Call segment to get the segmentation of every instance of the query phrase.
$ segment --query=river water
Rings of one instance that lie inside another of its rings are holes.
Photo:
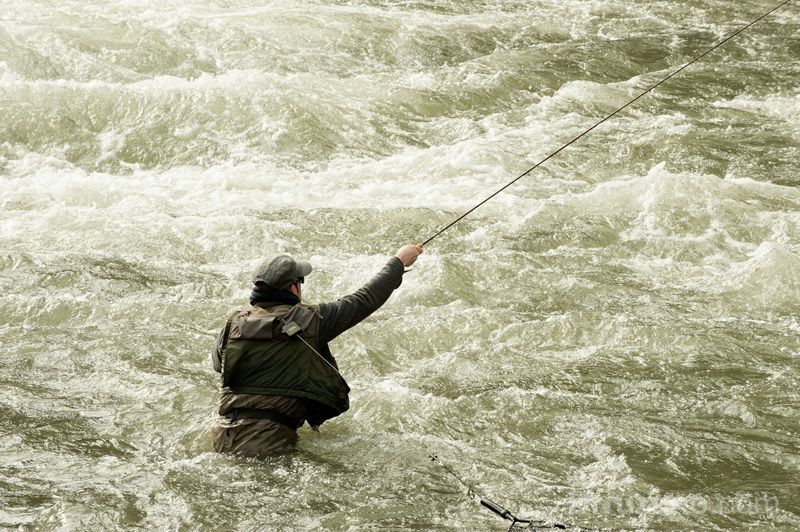
[[[513,177],[651,84],[771,7],[763,2],[576,0],[264,2],[251,0],[3,1],[0,31],[0,527],[67,530],[144,529],[443,529],[504,530],[509,524],[471,501],[458,481],[426,456],[432,452],[479,491],[519,516],[625,529],[798,529],[800,517],[800,6],[792,2],[647,96],[434,240],[384,308],[331,344],[352,389],[350,411],[314,432],[303,427],[298,451],[261,462],[218,456],[210,449],[218,386],[208,355],[228,311],[246,305],[250,272],[267,254],[284,251],[310,259],[316,268],[303,287],[305,302],[328,301],[360,287],[402,243],[420,242]]]

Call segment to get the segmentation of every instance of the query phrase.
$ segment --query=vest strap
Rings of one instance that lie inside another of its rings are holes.
[[[231,420],[244,419],[265,419],[293,428],[297,428],[298,420],[280,413],[273,410],[258,409],[252,408],[238,408],[230,411],[223,416]]]
[[[226,382],[225,375],[226,362],[227,348],[233,316],[230,316],[227,320],[225,325],[220,353],[220,361],[221,367],[220,374],[221,380],[225,386]]]

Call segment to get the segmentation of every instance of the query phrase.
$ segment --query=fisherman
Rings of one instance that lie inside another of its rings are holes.
[[[329,342],[377,310],[401,283],[404,269],[412,265],[423,250],[420,245],[405,245],[398,250],[377,275],[357,291],[334,302],[315,305],[301,304],[302,284],[312,270],[311,264],[284,254],[271,257],[259,266],[252,278],[254,286],[250,297],[251,309],[231,313],[212,353],[213,368],[222,376],[222,392],[218,410],[220,417],[212,432],[214,449],[218,452],[244,456],[261,457],[292,448],[298,440],[297,429],[307,422],[315,431],[325,421],[341,414],[349,408],[348,387],[328,346]]]

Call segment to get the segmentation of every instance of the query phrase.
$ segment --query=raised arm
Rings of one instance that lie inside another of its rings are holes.
[[[352,327],[364,319],[384,304],[394,290],[400,286],[405,267],[411,266],[422,252],[422,246],[407,245],[400,248],[395,256],[390,259],[377,275],[355,292],[331,303],[324,303],[319,306],[322,319],[320,325],[320,341],[328,342],[346,330]]]

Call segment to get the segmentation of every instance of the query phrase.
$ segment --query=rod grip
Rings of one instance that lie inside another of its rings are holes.
[[[502,507],[498,504],[488,499],[481,498],[480,499],[480,504],[505,519],[514,520],[514,518],[509,511]]]

